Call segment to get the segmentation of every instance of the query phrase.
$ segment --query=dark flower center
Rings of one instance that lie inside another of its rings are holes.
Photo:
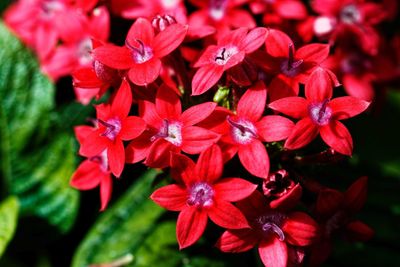
[[[151,47],[145,45],[141,40],[137,39],[135,39],[136,44],[135,46],[129,43],[127,39],[125,43],[125,44],[132,52],[132,57],[135,63],[137,64],[141,64],[150,60],[153,56],[153,51]]]
[[[99,123],[105,127],[105,130],[101,135],[106,137],[110,139],[112,141],[114,141],[116,137],[119,133],[121,130],[121,121],[117,118],[113,118],[106,121],[100,120],[102,119],[97,119],[98,123]]]
[[[309,107],[309,113],[311,118],[314,123],[320,126],[328,125],[332,116],[332,109],[328,106],[329,100],[325,100],[325,101],[318,103],[311,104]]]
[[[287,76],[289,77],[293,77],[297,75],[301,70],[300,68],[303,62],[303,59],[297,60],[294,58],[294,48],[293,44],[290,44],[289,47],[288,58],[282,61],[281,66],[281,72]]]
[[[257,130],[253,123],[249,121],[244,119],[240,119],[237,121],[232,120],[228,115],[227,120],[227,122],[230,124],[231,128],[231,134],[234,141],[241,144],[247,144],[258,138],[257,131]]]
[[[191,206],[202,207],[208,207],[212,205],[213,203],[214,190],[213,189],[209,184],[203,182],[199,182],[192,185],[189,190],[189,196],[188,194],[187,204]]]
[[[286,217],[285,215],[279,212],[273,211],[271,211],[257,218],[256,219],[254,223],[257,228],[261,233],[263,236],[268,238],[272,235],[276,235],[280,241],[284,241],[285,239],[285,235],[281,227]]]
[[[239,51],[237,47],[235,46],[230,46],[226,47],[223,47],[219,49],[214,59],[215,63],[219,65],[225,65],[231,57],[238,53]]]
[[[180,146],[182,143],[182,124],[179,122],[175,122],[173,121],[171,122],[165,119],[164,119],[162,124],[158,132],[158,133],[151,137],[151,139],[150,139],[152,142],[159,138],[162,138],[176,146]]]

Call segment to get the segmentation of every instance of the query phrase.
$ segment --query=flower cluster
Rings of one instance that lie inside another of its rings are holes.
[[[309,8],[299,0],[264,1],[260,0],[190,0],[190,6],[179,0],[125,1],[19,0],[5,13],[5,21],[37,54],[44,71],[55,79],[67,74],[72,75],[78,101],[85,104],[106,94],[108,101],[95,105],[96,115],[91,126],[76,126],[75,132],[80,145],[79,154],[86,158],[78,167],[71,180],[72,187],[85,191],[100,186],[101,210],[105,209],[111,198],[113,176],[120,177],[126,165],[141,163],[149,167],[163,169],[171,174],[174,183],[156,189],[150,197],[157,204],[169,210],[179,211],[176,230],[180,249],[195,244],[204,233],[208,219],[226,230],[215,244],[223,252],[243,252],[257,246],[260,257],[265,266],[300,266],[307,258],[314,266],[321,263],[329,256],[332,238],[341,231],[351,239],[365,241],[372,236],[372,229],[353,218],[365,202],[367,178],[361,177],[344,193],[320,184],[317,178],[302,173],[301,167],[308,164],[332,164],[353,154],[352,135],[342,122],[367,110],[371,102],[384,86],[400,77],[400,37],[387,38],[376,28],[380,23],[390,21],[394,16],[396,1],[339,1],[313,0]],[[122,41],[109,42],[110,13],[131,21]]]

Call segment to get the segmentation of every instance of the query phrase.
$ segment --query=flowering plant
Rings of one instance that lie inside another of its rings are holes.
[[[389,89],[400,84],[400,37],[397,33],[381,30],[382,25],[397,23],[395,0],[348,0],[344,1],[256,0],[135,0],[18,0],[9,5],[3,14],[1,50],[12,52],[0,54],[0,77],[10,77],[0,87],[4,94],[4,110],[0,110],[0,122],[5,124],[3,148],[5,196],[10,196],[0,205],[0,220],[4,214],[7,231],[5,242],[0,242],[0,253],[13,235],[18,216],[39,217],[62,234],[80,232],[82,217],[96,218],[98,206],[102,214],[92,227],[94,218],[82,228],[92,228],[81,243],[82,233],[75,234],[80,244],[71,261],[72,266],[256,266],[318,266],[325,263],[335,251],[337,237],[358,242],[369,241],[374,235],[374,229],[356,217],[367,200],[367,184],[373,172],[363,168],[364,155],[372,154],[365,149],[370,130],[361,132],[374,117],[385,113],[385,103],[391,103]],[[18,77],[26,79],[34,92],[27,101],[24,93],[13,92]],[[85,192],[81,201],[77,190],[87,191],[99,187],[100,200],[85,200],[93,191]],[[383,170],[400,170],[389,156],[389,164],[378,162]],[[20,50],[29,55],[33,69],[18,54]],[[36,90],[45,81],[48,89]],[[54,97],[52,92],[54,83],[58,87]],[[49,258],[56,265],[63,260]],[[26,110],[20,111],[16,107],[26,105]],[[79,164],[75,165],[75,155],[79,155]],[[12,34],[21,39],[21,46]],[[71,140],[73,131],[77,142]],[[242,259],[236,253],[245,253]],[[351,119],[361,114],[361,119]]]

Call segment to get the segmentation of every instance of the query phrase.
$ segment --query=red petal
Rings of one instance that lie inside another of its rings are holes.
[[[198,68],[209,64],[213,64],[215,63],[215,59],[214,61],[217,51],[218,53],[219,47],[215,45],[209,45],[204,51],[196,62],[193,66],[193,67]]]
[[[82,144],[84,139],[88,136],[94,131],[97,129],[95,128],[90,126],[82,125],[80,126],[75,126],[74,128],[74,132],[77,139],[80,144]]]
[[[274,57],[288,58],[289,54],[289,45],[293,45],[293,43],[291,39],[283,32],[279,30],[269,29],[265,43],[266,47],[266,50],[268,54],[273,56]]]
[[[100,166],[98,163],[88,160],[84,160],[79,166],[74,173],[70,182],[70,185],[75,188],[81,190],[86,190],[94,188],[99,185],[101,177],[102,176],[98,174],[101,174]]]
[[[330,46],[326,44],[315,44],[317,43],[313,44],[306,45],[297,50],[295,54],[295,58],[299,60],[301,59],[308,63],[308,62],[318,64],[320,63],[327,58],[329,54]]]
[[[320,133],[321,137],[327,145],[328,145],[336,151],[342,154],[350,156],[352,155],[353,145],[352,137],[346,127],[339,121],[333,120],[327,125],[320,128]]]
[[[283,1],[280,1],[275,5],[276,11],[282,18],[287,19],[301,20],[307,18],[307,10],[303,3],[301,1],[291,0],[287,0]]]
[[[111,197],[112,191],[112,182],[111,175],[106,175],[101,179],[100,188],[100,192],[101,206],[100,211],[104,211],[106,208],[109,201]]]
[[[310,216],[303,212],[292,212],[286,220],[282,228],[285,234],[285,240],[289,243],[296,246],[307,246],[313,243],[313,242],[317,236],[318,232],[318,224]]]
[[[250,53],[256,50],[261,46],[263,45],[267,36],[267,29],[262,27],[258,27],[253,29],[246,35],[246,36],[242,42],[241,47],[241,49],[245,51],[246,54]]]
[[[225,231],[217,242],[215,246],[223,252],[228,252],[235,253],[248,251],[252,248],[258,243],[259,237],[255,234],[253,229],[242,229],[238,230],[231,230]]]
[[[123,144],[121,140],[116,139],[108,148],[107,153],[108,160],[109,162],[109,166],[111,171],[116,177],[120,177],[121,174],[124,167],[125,161],[125,153]]]
[[[243,27],[238,28],[238,29],[224,33],[218,40],[218,46],[221,47],[234,44],[235,45],[239,45],[241,42],[245,37],[247,33],[248,29],[244,27]]]
[[[256,123],[257,133],[262,137],[264,141],[268,142],[272,142],[279,141],[286,139],[291,133],[294,127],[294,123],[290,120],[284,117],[276,115],[269,115],[271,116],[266,116]]]
[[[223,65],[223,69],[226,70],[235,66],[244,60],[245,56],[245,53],[242,51],[241,51],[229,58],[225,65]]]
[[[132,44],[137,42],[137,39],[144,43],[147,46],[153,45],[152,44],[154,37],[154,30],[151,24],[147,19],[139,18],[138,18],[129,30],[128,34],[126,39],[128,43]]]
[[[95,60],[97,60],[107,66],[117,69],[129,69],[135,64],[132,57],[131,51],[125,47],[121,47],[113,45],[106,45],[97,48],[93,50],[93,56]]]
[[[221,148],[217,145],[213,145],[201,153],[198,159],[195,170],[196,171],[196,175],[200,181],[207,182],[210,184],[214,183],[217,179],[221,177],[223,169],[223,162]]]
[[[155,106],[156,104],[156,110],[159,115],[164,119],[170,119],[177,120],[180,116],[182,111],[181,110],[181,103],[178,95],[175,94],[171,89],[164,85],[161,85],[157,92]]]
[[[204,211],[198,211],[196,207],[192,206],[186,208],[181,211],[178,217],[176,230],[177,238],[179,244],[180,250],[191,245],[196,242],[200,238],[204,231],[206,227],[207,221],[207,213]]]
[[[305,118],[296,123],[295,127],[293,129],[291,134],[286,141],[284,147],[291,150],[296,149],[302,148],[311,142],[318,135],[319,129],[311,120],[310,118]]]
[[[108,9],[104,6],[100,6],[93,10],[92,15],[90,22],[89,28],[91,35],[92,38],[105,41],[108,40],[110,32],[110,15]]]
[[[364,176],[355,181],[347,190],[345,193],[345,198],[344,202],[345,204],[345,208],[349,211],[354,214],[360,211],[361,209],[364,205],[366,201],[367,197],[367,186],[368,178]]]
[[[161,58],[169,54],[174,50],[181,44],[185,37],[187,32],[188,27],[177,23],[178,24],[173,24],[169,26],[164,30],[159,33],[155,38],[153,44],[154,53],[156,57]]]
[[[332,115],[334,119],[339,120],[350,118],[355,116],[361,113],[367,109],[370,104],[371,103],[354,97],[349,96],[345,96],[343,97],[339,97],[331,100],[328,105],[332,109],[333,113]]]
[[[171,165],[171,175],[175,180],[179,182],[183,182],[186,186],[190,186],[194,180],[195,179],[196,179],[194,172],[195,166],[195,164],[191,159],[184,155],[180,154],[176,154],[172,153],[171,156],[170,167]]]
[[[293,209],[298,203],[302,195],[302,188],[299,183],[294,186],[296,187],[291,188],[285,195],[280,197],[280,198],[273,200],[270,202],[270,206],[272,209],[289,210]]]
[[[373,237],[374,234],[374,230],[372,229],[367,225],[360,221],[355,221],[348,223],[346,226],[346,233],[347,233],[346,237],[352,241],[365,242],[369,240]]]
[[[323,218],[327,218],[333,216],[340,208],[343,204],[343,197],[344,197],[342,193],[336,190],[328,188],[319,191],[315,209],[317,214]]]
[[[140,118],[135,116],[130,116],[123,120],[122,123],[122,128],[119,134],[119,136],[123,141],[131,140],[141,135],[146,128],[146,124],[143,119]]]
[[[123,78],[121,85],[116,94],[113,100],[111,107],[111,111],[112,115],[117,117],[121,119],[121,120],[127,117],[131,108],[132,102],[132,94],[130,86],[128,82],[124,79]]]
[[[268,266],[279,267],[286,267],[288,258],[287,246],[285,242],[273,237],[266,240],[261,241],[261,242],[258,249],[260,257],[264,265],[270,267]]]
[[[247,218],[256,218],[266,211],[270,209],[269,208],[266,198],[259,191],[255,190],[249,197],[237,203],[237,207],[244,213]]]
[[[243,179],[239,178],[225,178],[214,184],[214,190],[218,199],[220,199],[231,202],[235,202],[243,199],[251,195],[257,187],[257,185],[251,183]]]
[[[228,202],[217,199],[213,204],[208,211],[208,215],[213,222],[218,225],[224,228],[231,229],[235,229],[248,228],[249,226],[246,219],[239,209],[232,204]]]
[[[169,142],[163,139],[160,138],[153,142],[153,143],[150,148],[149,148],[147,157],[144,163],[146,165],[153,168],[164,168],[169,166],[170,162],[170,152],[177,152],[180,150],[179,149]]]
[[[238,103],[237,110],[237,115],[240,117],[244,117],[250,120],[255,122],[259,120],[263,113],[265,109],[266,98],[267,96],[267,91],[266,87],[262,81],[258,81],[257,84],[247,90],[241,98]]]
[[[183,112],[180,118],[180,121],[186,126],[193,125],[198,123],[202,121],[211,115],[211,114],[215,109],[217,105],[216,103],[212,102],[207,102],[197,105],[193,106]]]
[[[73,86],[75,87],[91,89],[100,87],[103,85],[103,81],[99,80],[93,68],[89,67],[90,68],[81,68],[77,70],[72,73],[73,79]]]
[[[280,112],[291,117],[298,119],[308,116],[308,104],[307,100],[301,97],[287,97],[275,101],[269,104],[268,107],[272,109]]]
[[[150,140],[151,136],[148,132],[144,132],[141,136],[130,142],[128,146],[125,148],[126,160],[127,163],[136,163],[146,158],[148,153],[148,149],[149,149],[152,143]]]
[[[158,189],[154,192],[151,194],[150,198],[159,205],[164,208],[168,210],[176,211],[180,211],[183,210],[186,205],[188,197],[188,194],[186,189],[174,184],[164,186]]]
[[[158,129],[162,123],[162,120],[156,110],[155,104],[151,102],[145,100],[143,101],[139,101],[139,113],[140,117],[142,117],[146,123],[156,129]]]
[[[224,67],[216,64],[210,64],[208,65],[202,66],[202,67],[198,69],[193,78],[192,83],[192,94],[193,96],[202,94],[207,91],[218,82],[218,81],[221,77],[224,71]]]
[[[321,102],[331,99],[333,91],[333,82],[330,75],[322,68],[316,68],[312,73],[309,78],[305,86],[305,94],[308,101],[315,102]]]
[[[195,126],[190,126],[182,128],[182,137],[183,141],[181,147],[184,152],[190,154],[198,154],[205,150],[213,144],[217,142],[220,137],[220,135],[208,130]]]
[[[299,93],[299,83],[297,79],[289,77],[283,74],[280,74],[273,78],[269,85],[269,101],[271,101],[272,102],[282,98],[289,97],[297,96]]]
[[[371,101],[374,99],[374,95],[375,95],[374,89],[370,80],[363,77],[359,77],[354,75],[344,75],[343,80],[343,85],[345,89],[346,93],[354,97],[365,100],[366,101]]]
[[[267,178],[269,171],[269,158],[266,149],[262,143],[258,140],[254,140],[253,142],[247,145],[240,146],[238,151],[238,155],[240,160],[242,164],[246,169],[248,171],[253,175],[262,178]]]
[[[101,136],[102,132],[100,132],[98,130],[94,131],[88,136],[85,139],[82,144],[79,151],[79,154],[88,157],[93,157],[98,155],[103,151],[106,149],[110,142],[110,141],[107,137]]]
[[[141,64],[135,64],[129,71],[128,75],[130,80],[135,84],[141,86],[146,86],[151,83],[155,81],[159,75],[162,67],[161,62],[158,58],[153,57],[148,61],[145,62]]]

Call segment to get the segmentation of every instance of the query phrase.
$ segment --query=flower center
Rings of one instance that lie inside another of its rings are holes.
[[[231,46],[227,47],[223,47],[219,49],[214,59],[217,65],[225,65],[231,57],[239,52],[239,49],[235,46]]]
[[[282,224],[286,218],[287,217],[283,214],[275,211],[271,211],[257,218],[256,217],[255,223],[260,232],[266,237],[270,237],[272,235],[276,235],[280,241],[284,241],[285,237],[283,230],[281,228]]]
[[[341,70],[345,73],[360,74],[366,71],[367,70],[372,68],[372,64],[371,64],[370,60],[367,59],[365,55],[357,54],[352,54],[348,56],[347,56],[343,59],[342,59],[340,64],[341,68]]]
[[[182,143],[182,124],[179,122],[170,122],[164,118],[162,126],[160,127],[159,131],[156,135],[152,136],[150,140],[153,142],[154,141],[159,138],[162,138],[176,146],[180,146]]]
[[[288,58],[282,61],[281,64],[281,72],[287,76],[289,77],[293,77],[297,75],[300,71],[300,67],[303,62],[303,60],[302,59],[298,60],[295,60],[294,55],[294,48],[293,44],[290,44],[289,47],[288,54]]]
[[[347,5],[341,10],[340,14],[340,18],[343,23],[350,24],[357,24],[361,22],[361,14],[357,7],[354,5]]]
[[[86,38],[79,42],[78,47],[77,53],[79,62],[81,66],[85,66],[91,64],[93,59],[91,55],[91,51],[93,50],[92,42],[90,38]]]
[[[266,180],[264,180],[262,188],[263,188],[264,195],[268,197],[278,198],[284,196],[287,192],[289,190],[295,186],[295,182],[291,180],[287,171],[282,169],[274,173],[270,174]]]
[[[224,17],[227,4],[227,1],[225,0],[211,0],[210,3],[209,11],[209,15],[213,20],[218,21],[219,21]]]
[[[100,120],[102,119],[97,119],[98,123],[99,123],[105,127],[105,130],[101,135],[106,137],[110,139],[112,141],[114,141],[116,137],[119,133],[121,129],[121,121],[117,118],[113,118],[106,121]]]
[[[241,144],[247,144],[258,138],[257,131],[256,127],[250,121],[243,119],[239,119],[238,121],[234,121],[228,116],[226,121],[230,124],[231,128],[231,134],[234,141]]]
[[[311,118],[314,123],[320,126],[323,126],[328,124],[329,123],[332,116],[332,110],[328,105],[329,100],[325,100],[325,101],[318,103],[311,104],[309,107],[309,113]]]
[[[153,56],[153,51],[151,47],[145,45],[141,40],[137,39],[135,39],[136,44],[134,45],[130,44],[127,39],[125,43],[128,48],[131,49],[132,53],[132,57],[135,63],[137,64],[141,64],[150,60]]]
[[[103,173],[108,173],[110,172],[108,164],[107,151],[107,149],[105,149],[102,153],[96,156],[89,158],[90,161],[98,163],[100,167],[101,171],[105,172]]]
[[[189,196],[188,194],[187,204],[191,206],[195,206],[200,208],[203,207],[208,207],[212,205],[213,203],[214,190],[213,189],[209,184],[203,182],[199,182],[192,185],[189,190]]]

